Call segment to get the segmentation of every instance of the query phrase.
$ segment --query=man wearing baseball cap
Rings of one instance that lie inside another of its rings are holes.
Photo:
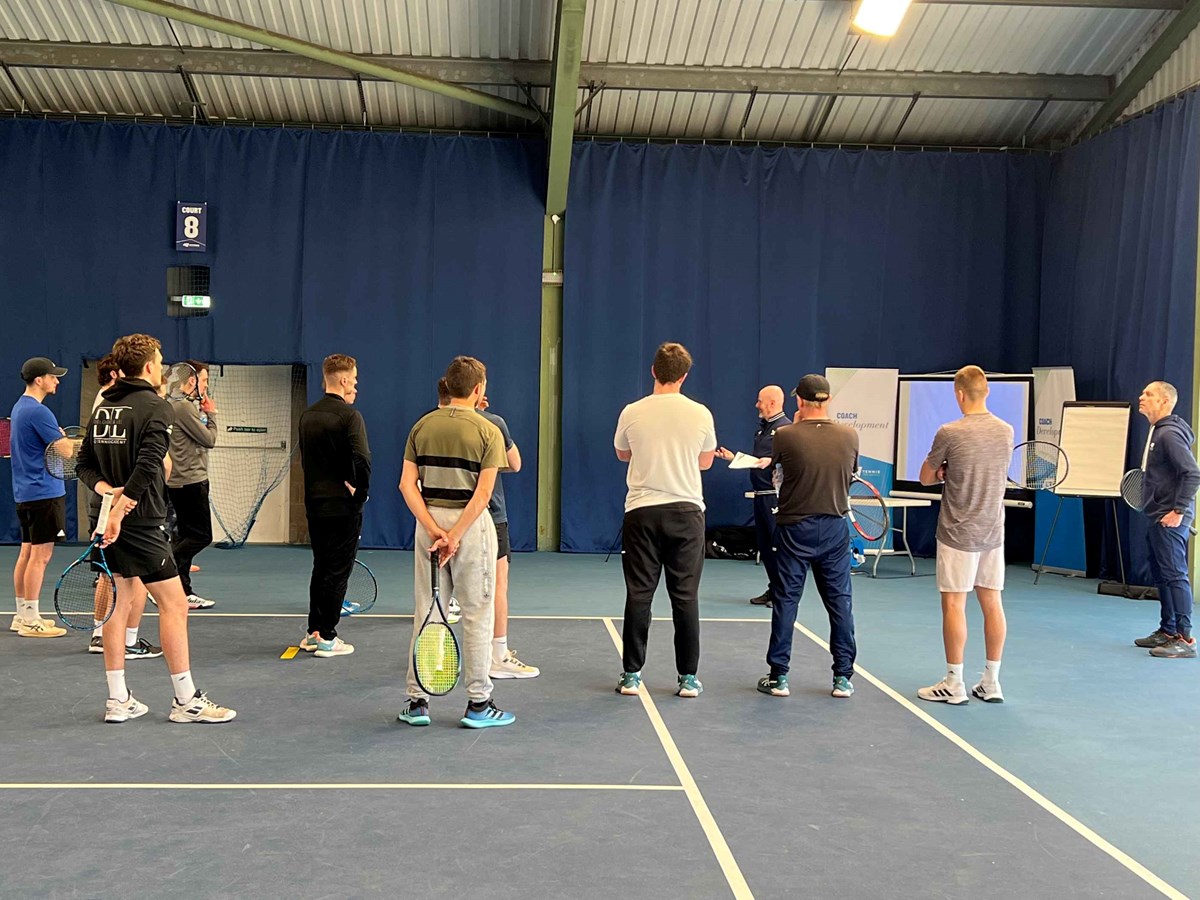
[[[760,466],[780,466],[779,502],[774,537],[779,590],[772,607],[772,630],[767,657],[771,672],[756,685],[759,692],[780,697],[789,696],[788,676],[794,626],[800,601],[810,567],[830,620],[830,647],[833,658],[833,697],[845,698],[854,694],[851,679],[856,652],[852,611],[850,539],[846,519],[850,481],[858,465],[859,438],[856,429],[832,421],[827,413],[831,387],[823,375],[811,374],[802,377],[792,393],[799,405],[793,424],[776,430],[771,458],[760,460]]]
[[[76,445],[65,436],[52,411],[44,405],[45,397],[56,392],[59,381],[68,371],[44,356],[25,360],[20,375],[27,388],[11,410],[11,441],[12,487],[20,526],[21,546],[14,572],[16,612],[9,629],[22,637],[50,638],[65,635],[65,629],[55,626],[52,620],[40,618],[39,598],[46,568],[51,558],[55,543],[65,538],[65,483],[47,473],[44,463],[46,448],[52,444],[65,456],[72,456]]]

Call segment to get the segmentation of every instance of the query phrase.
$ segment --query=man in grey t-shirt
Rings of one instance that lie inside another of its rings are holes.
[[[939,428],[919,476],[923,485],[944,484],[937,529],[937,583],[941,594],[947,673],[941,682],[917,691],[920,699],[957,705],[969,701],[963,678],[963,659],[967,635],[965,596],[974,588],[984,616],[986,652],[985,673],[970,694],[988,702],[1004,702],[998,676],[1007,627],[1001,597],[1004,581],[1004,498],[1014,436],[1012,426],[988,412],[986,402],[989,391],[985,374],[978,366],[965,366],[954,377],[955,396],[964,417]]]

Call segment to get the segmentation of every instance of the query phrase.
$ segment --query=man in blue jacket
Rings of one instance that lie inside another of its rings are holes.
[[[1195,519],[1194,499],[1200,484],[1200,470],[1191,449],[1195,436],[1186,422],[1172,413],[1178,398],[1176,387],[1159,380],[1146,386],[1139,398],[1139,410],[1151,424],[1151,435],[1145,470],[1143,511],[1147,518],[1151,576],[1160,596],[1161,618],[1159,629],[1147,637],[1135,639],[1135,645],[1148,648],[1151,655],[1160,658],[1196,658],[1196,642],[1191,633],[1193,599],[1188,570],[1187,547],[1191,527]]]

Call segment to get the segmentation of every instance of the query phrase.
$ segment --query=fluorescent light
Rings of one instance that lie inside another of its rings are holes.
[[[884,37],[891,37],[895,35],[912,0],[862,0],[852,21],[853,26],[863,32]]]

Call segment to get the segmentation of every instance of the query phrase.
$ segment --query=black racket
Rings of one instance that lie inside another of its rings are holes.
[[[1144,484],[1145,472],[1139,468],[1134,468],[1125,472],[1121,479],[1120,488],[1121,495],[1127,505],[1136,510],[1142,511],[1145,505],[1144,490]]]
[[[376,601],[378,592],[376,580],[370,568],[360,561],[356,559],[352,568],[341,610],[341,617],[345,617],[366,612],[372,608]]]
[[[882,496],[874,486],[855,474],[850,485],[848,518],[855,529],[866,541],[878,541],[887,534],[890,522],[889,512]]]
[[[446,695],[457,685],[461,670],[461,660],[458,642],[449,624],[440,599],[440,573],[437,550],[430,553],[431,581],[431,603],[427,615],[414,644],[413,656],[414,674],[421,688],[427,693],[434,696]],[[440,622],[434,619],[435,609]]]
[[[1017,445],[1014,449],[1007,477],[1009,483],[1016,487],[1028,490],[1052,490],[1065,480],[1069,471],[1069,462],[1066,453],[1056,444],[1044,441],[1027,441]]]
[[[84,429],[80,426],[67,426],[62,429],[64,436],[70,440],[72,445],[69,453],[64,453],[59,450],[56,442],[47,446],[44,457],[45,470],[52,476],[60,480],[67,481],[77,478],[76,469],[76,462],[79,449],[82,443]]]
[[[200,400],[198,371],[187,362],[174,363],[168,370],[165,380],[168,398],[179,398],[191,401]]]
[[[112,492],[103,497],[92,542],[79,558],[64,571],[55,584],[54,603],[57,614],[64,624],[73,630],[90,631],[108,621],[115,607],[116,597],[115,582],[107,565],[103,549],[100,545],[107,525],[113,499]]]
[[[9,458],[11,455],[11,420],[7,417],[0,417],[0,458]]]

